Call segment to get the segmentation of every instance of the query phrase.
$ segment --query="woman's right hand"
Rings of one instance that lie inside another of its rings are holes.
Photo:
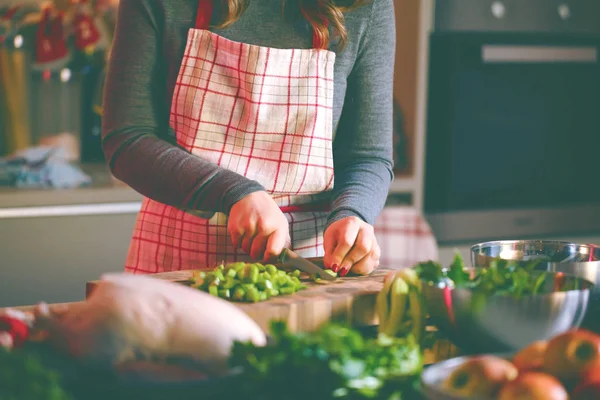
[[[291,242],[289,231],[289,222],[270,195],[263,191],[257,191],[244,197],[232,206],[228,219],[228,231],[231,237],[233,245],[237,248],[241,247],[243,251],[250,255],[252,259],[257,260],[262,259],[266,261],[277,257]]]

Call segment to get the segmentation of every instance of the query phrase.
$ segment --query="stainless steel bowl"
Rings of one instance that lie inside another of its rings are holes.
[[[550,272],[546,281],[546,289],[548,293],[517,298],[509,295],[494,295],[487,297],[477,296],[471,289],[453,288],[451,284],[442,283],[438,285],[423,282],[423,295],[431,320],[450,340],[467,353],[494,353],[516,351],[537,340],[545,340],[570,329],[579,327],[587,310],[592,283],[583,279],[563,274],[560,279],[556,279],[558,274]],[[559,291],[571,287],[581,288],[577,290]]]
[[[477,244],[471,247],[471,259],[473,267],[489,267],[491,262],[497,258],[514,261],[520,265],[536,260],[540,262],[537,269],[555,272],[561,272],[585,279],[595,284],[593,298],[600,297],[600,247],[592,244],[581,244],[559,241],[531,240],[509,240],[507,241],[494,241]]]

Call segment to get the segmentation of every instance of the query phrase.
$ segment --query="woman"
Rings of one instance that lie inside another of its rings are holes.
[[[103,147],[114,175],[145,196],[136,224],[126,263],[126,272],[151,273],[171,270],[212,268],[219,262],[246,259],[271,259],[288,246],[304,257],[324,257],[325,266],[345,276],[349,271],[365,275],[378,266],[380,251],[371,226],[385,203],[392,175],[392,92],[395,40],[393,0],[287,0],[121,0],[105,89],[103,131]]]

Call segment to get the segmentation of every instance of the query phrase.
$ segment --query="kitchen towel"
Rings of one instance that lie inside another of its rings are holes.
[[[0,185],[21,188],[48,188],[67,189],[91,184],[91,178],[70,162],[70,153],[63,147],[40,146],[26,149],[4,158],[0,158]]]

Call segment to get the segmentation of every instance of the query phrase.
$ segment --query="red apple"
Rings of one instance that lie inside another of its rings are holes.
[[[596,364],[594,364],[588,367],[584,370],[582,372],[579,379],[580,382],[593,382],[600,381],[600,363]]]
[[[521,374],[514,380],[504,385],[498,394],[497,399],[502,400],[568,400],[569,398],[567,390],[563,386],[555,377],[541,372],[529,371]]]
[[[541,370],[543,366],[545,353],[548,346],[548,341],[536,341],[519,351],[513,358],[513,363],[517,368],[521,372],[532,370]]]
[[[596,400],[600,399],[600,380],[593,381],[583,382],[576,386],[572,394],[572,400]]]
[[[515,379],[518,373],[517,368],[510,362],[504,359],[494,356],[488,355],[472,357],[454,370],[445,382],[445,386],[448,391],[457,396],[468,398],[475,397],[480,397],[485,398],[493,396],[505,383]]]
[[[570,383],[578,381],[582,372],[593,365],[600,363],[600,336],[586,330],[572,330],[556,336],[549,341],[544,357],[543,366],[544,371],[556,377],[564,383]]]
[[[577,384],[573,392],[573,400],[600,399],[600,364],[596,364],[587,368],[583,371]]]

